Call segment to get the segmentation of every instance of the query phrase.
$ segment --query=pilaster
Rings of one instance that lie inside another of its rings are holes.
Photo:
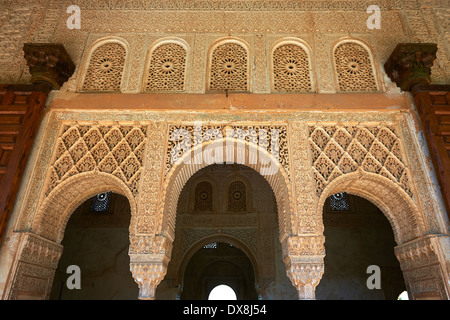
[[[50,292],[52,287],[54,274],[63,250],[61,245],[28,232],[19,234],[19,243],[18,247],[19,257],[11,271],[12,281],[7,295],[7,299],[12,300],[35,299],[41,300],[49,298]]]
[[[446,235],[426,235],[395,247],[395,254],[400,263],[410,298],[416,300],[448,300],[450,297],[450,272],[449,268],[450,262],[450,238]]]

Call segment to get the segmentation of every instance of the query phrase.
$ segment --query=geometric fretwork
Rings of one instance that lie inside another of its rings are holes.
[[[165,173],[169,173],[175,162],[181,158],[185,152],[204,142],[212,141],[224,138],[227,134],[227,132],[231,133],[230,137],[241,141],[245,141],[251,144],[256,145],[266,150],[270,155],[274,157],[285,170],[286,173],[289,177],[290,173],[287,126],[283,125],[232,125],[226,126],[221,124],[207,125],[200,125],[191,124],[183,125],[171,125],[169,126]]]
[[[175,43],[166,43],[158,46],[152,53],[150,63],[148,69],[148,73],[146,81],[144,85],[145,86],[144,91],[169,92],[184,91],[185,85],[186,50],[183,46]]]
[[[317,187],[317,192],[319,196],[327,185],[333,180],[341,175],[353,172],[360,168],[367,172],[379,174],[389,179],[398,185],[413,199],[413,194],[411,189],[409,169],[403,159],[401,148],[401,141],[396,132],[395,125],[378,125],[361,127],[356,125],[322,125],[309,127],[309,140],[312,153],[312,168]]]
[[[345,193],[336,193],[338,194],[334,194],[329,197],[330,201],[330,209],[333,211],[348,211],[350,210],[350,206],[348,200],[347,194]]]
[[[112,192],[106,192],[98,194],[92,198],[90,206],[90,211],[93,212],[107,212],[109,211],[111,195]]]
[[[147,127],[139,124],[131,125],[94,125],[92,124],[84,125],[77,123],[63,126],[62,131],[56,142],[57,147],[50,168],[48,187],[46,193],[46,197],[60,183],[70,177],[79,173],[91,171],[96,169],[102,172],[109,173],[121,179],[130,189],[134,196],[136,195],[142,169]]]
[[[233,212],[243,212],[247,211],[247,196],[246,185],[241,181],[234,181],[229,185],[228,190],[228,211]]]
[[[220,45],[212,52],[210,69],[209,90],[218,91],[223,91],[227,90],[234,91],[248,91],[248,54],[246,49],[240,44],[229,42]]]
[[[196,212],[211,212],[213,209],[213,191],[212,186],[209,182],[203,181],[199,183],[198,183],[195,189],[195,193],[194,210]]]
[[[308,54],[303,48],[298,45],[292,44],[285,44],[275,48],[273,55],[273,82],[274,90],[280,92],[308,92],[312,91],[311,84]]]
[[[373,70],[369,53],[364,47],[356,43],[351,42],[347,42],[339,45],[334,52],[335,65],[338,82],[339,90],[349,92],[364,92],[377,91],[377,86]]]
[[[110,42],[102,45],[95,49],[90,58],[88,68],[83,82],[82,89],[84,91],[120,91],[121,84],[126,55],[126,50],[124,46],[115,42]]]

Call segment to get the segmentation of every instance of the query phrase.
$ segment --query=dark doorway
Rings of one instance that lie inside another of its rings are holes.
[[[57,300],[100,300],[123,299],[137,299],[139,294],[138,287],[134,280],[130,271],[130,262],[128,253],[129,245],[129,225],[131,216],[129,203],[126,197],[109,192],[105,192],[97,195],[83,203],[72,215],[67,224],[62,243],[63,247],[63,252],[55,275],[50,299]],[[73,273],[67,273],[67,267],[75,264],[80,270],[81,289],[69,289],[66,282]]]
[[[391,226],[385,216],[376,206],[366,199],[346,193],[339,193],[328,198],[324,205],[323,214],[325,242],[325,270],[322,278],[316,289],[316,299],[349,300],[396,300],[402,291],[406,289],[399,263],[394,253],[394,248],[396,244]],[[377,273],[368,266],[379,266],[380,288],[368,288],[375,284],[374,278],[369,279],[370,286],[367,285],[368,278]]]
[[[181,295],[181,299],[192,300],[207,300],[212,289],[219,285],[224,284],[232,288],[236,294],[238,300],[250,300],[257,299],[257,295],[255,287],[255,275],[251,262],[243,251],[227,243],[219,242],[208,244],[194,254],[187,264],[184,275],[183,291]]]

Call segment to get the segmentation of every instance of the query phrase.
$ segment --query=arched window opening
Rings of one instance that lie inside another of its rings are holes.
[[[234,181],[229,185],[228,192],[228,211],[235,212],[245,212],[247,209],[247,196],[246,185],[241,181]]]
[[[237,296],[235,292],[230,286],[223,284],[222,284],[213,288],[210,292],[208,298],[208,300],[237,300]]]
[[[198,183],[195,189],[195,196],[194,211],[199,212],[211,212],[213,209],[213,190],[212,186],[209,182],[203,181],[199,183]]]
[[[185,87],[186,50],[182,45],[175,43],[163,43],[153,50],[148,68],[144,91],[149,92],[180,92],[184,91]]]
[[[287,43],[276,48],[273,53],[273,87],[275,91],[282,92],[308,92],[312,91],[308,53],[299,45],[292,43]]]
[[[226,90],[233,91],[247,91],[249,87],[248,84],[248,53],[244,46],[235,42],[226,42],[216,47],[212,53],[210,64],[210,77],[208,86],[211,91],[222,91]]]
[[[99,194],[92,198],[91,204],[90,207],[90,211],[95,212],[107,212],[109,211],[111,195],[112,192],[105,192]]]
[[[124,46],[117,42],[107,42],[94,50],[91,56],[82,87],[82,91],[120,91],[122,80],[122,76],[124,68],[126,55],[126,50]]]
[[[355,42],[345,42],[338,45],[334,51],[334,56],[339,90],[343,92],[372,92],[378,90],[377,84],[374,71],[372,65],[370,54],[366,48]]]
[[[349,211],[350,207],[346,193],[337,193],[331,196],[330,197],[330,209],[333,211]]]
[[[205,249],[216,249],[217,247],[217,243],[215,242],[211,242],[213,243],[210,243],[204,246]]]

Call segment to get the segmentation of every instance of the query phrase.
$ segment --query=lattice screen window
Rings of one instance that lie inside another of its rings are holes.
[[[372,92],[378,90],[369,52],[362,46],[356,43],[350,42],[346,42],[341,44],[335,49],[334,56],[339,89],[340,91],[349,92]]]
[[[247,196],[246,185],[241,181],[234,181],[229,185],[228,192],[228,211],[233,212],[242,212],[247,210]]]
[[[332,211],[348,211],[350,210],[350,206],[348,201],[348,197],[346,193],[338,193],[330,196],[330,207]]]
[[[104,192],[106,193],[101,193],[92,198],[91,204],[90,207],[90,211],[97,212],[107,212],[109,211],[111,195],[111,192]]]
[[[82,87],[82,91],[120,91],[121,84],[126,55],[126,51],[124,46],[116,42],[110,42],[102,45],[95,49],[91,56]]]
[[[301,46],[291,43],[282,45],[276,48],[273,53],[273,87],[275,91],[284,92],[308,92],[312,91],[308,54]]]
[[[144,91],[163,92],[177,92],[184,91],[185,87],[186,52],[186,50],[182,45],[175,43],[165,43],[158,46],[152,53],[151,58],[147,72],[147,77],[144,86]]]
[[[216,91],[223,91],[227,90],[232,91],[248,91],[248,54],[246,49],[241,44],[230,42],[219,45],[212,53],[210,69],[209,90]]]
[[[213,192],[212,185],[208,182],[204,181],[199,183],[198,183],[195,189],[194,210],[194,211],[199,212],[211,212],[213,208]]]
[[[216,249],[217,247],[217,243],[215,242],[211,242],[213,243],[210,243],[204,246],[203,248],[206,249]]]

